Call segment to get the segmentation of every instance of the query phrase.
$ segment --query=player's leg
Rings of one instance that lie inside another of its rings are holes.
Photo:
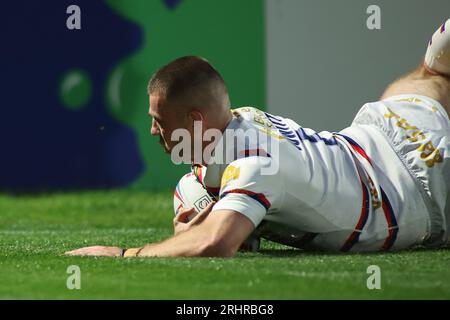
[[[427,96],[441,103],[450,115],[450,18],[436,31],[429,43],[424,63],[411,73],[397,80],[389,86],[383,94],[382,99],[385,99],[389,97],[404,94],[415,94]]]
[[[447,118],[435,109],[435,113],[429,111],[428,107],[437,105],[420,99],[409,101],[402,99],[390,99],[385,103],[398,118],[387,118],[387,124],[391,123],[389,135],[393,145],[398,146],[396,151],[413,174],[418,178],[428,191],[423,198],[431,203],[428,207],[430,231],[424,244],[429,245],[440,245],[446,241],[450,240],[450,191],[448,182],[450,178],[449,162],[450,148],[449,140],[450,134],[450,127]],[[450,18],[434,34],[429,44],[423,64],[411,73],[399,79],[390,85],[382,96],[382,100],[399,95],[417,95],[429,97],[439,102],[450,116]],[[413,227],[417,225],[415,220],[419,210],[413,210],[400,217],[398,222]],[[413,193],[415,189],[404,184],[403,190],[405,194]]]
[[[381,101],[392,96],[407,94],[415,94],[429,97],[439,102],[446,110],[450,116],[450,77],[434,73],[435,72],[429,70],[424,64],[411,73],[395,81],[387,88],[382,97]]]

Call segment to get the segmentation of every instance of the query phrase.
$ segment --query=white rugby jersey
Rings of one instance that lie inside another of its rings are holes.
[[[274,241],[292,246],[341,251],[372,251],[406,247],[422,242],[426,236],[428,219],[427,209],[415,187],[412,178],[402,167],[398,157],[382,136],[376,132],[365,133],[373,143],[368,146],[372,155],[366,152],[366,146],[361,146],[357,138],[359,128],[348,128],[340,133],[318,132],[302,127],[292,120],[267,113],[251,107],[234,109],[234,117],[226,129],[230,132],[241,132],[233,138],[224,134],[214,150],[213,162],[206,166],[194,165],[193,170],[199,182],[218,200],[212,211],[230,209],[241,213],[251,220],[256,227],[255,234]],[[242,132],[259,132],[258,138],[247,138]],[[389,164],[383,163],[383,158],[389,158]],[[415,215],[409,212],[414,207]]]

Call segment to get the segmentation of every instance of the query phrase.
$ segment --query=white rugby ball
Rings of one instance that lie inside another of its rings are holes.
[[[194,208],[198,212],[202,211],[207,205],[213,201],[212,197],[208,193],[201,183],[197,179],[193,173],[188,173],[182,177],[177,185],[175,190],[173,199],[174,211],[175,215],[177,215],[181,208],[187,209]]]

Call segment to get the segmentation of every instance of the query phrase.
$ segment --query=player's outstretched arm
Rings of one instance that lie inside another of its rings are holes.
[[[238,250],[241,245],[248,237],[254,229],[253,223],[245,216],[235,211],[229,210],[217,210],[208,215],[202,223],[184,232],[157,244],[150,244],[144,247],[138,252],[138,256],[160,256],[164,257],[173,256],[196,256],[219,257],[232,257]]]
[[[142,257],[193,257],[197,256],[214,257],[230,257],[234,255],[242,244],[254,230],[254,225],[247,217],[233,210],[218,210],[212,212],[200,223],[187,230],[159,243],[145,245],[141,248],[126,249],[124,257],[133,257],[137,256]],[[93,246],[66,252],[66,255],[89,256],[123,256],[123,249],[116,247]]]

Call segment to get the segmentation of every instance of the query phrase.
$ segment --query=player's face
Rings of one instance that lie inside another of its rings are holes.
[[[173,131],[178,128],[183,128],[184,124],[182,120],[182,116],[177,112],[175,108],[171,108],[166,105],[165,99],[160,96],[156,95],[150,95],[149,100],[150,107],[149,110],[149,114],[152,119],[151,129],[150,131],[151,135],[155,136],[159,136],[160,143],[163,147],[166,153],[170,153],[172,149],[179,141],[171,141],[171,136]]]

